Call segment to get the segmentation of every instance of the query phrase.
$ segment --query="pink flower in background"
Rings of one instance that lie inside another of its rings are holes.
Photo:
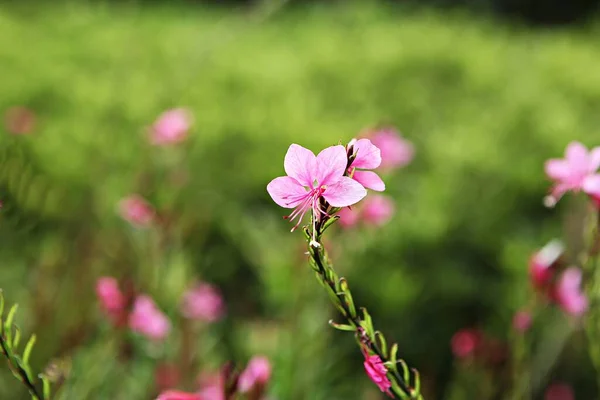
[[[225,397],[224,379],[222,373],[212,373],[202,372],[199,378],[199,384],[201,388],[200,394],[203,400],[226,400]]]
[[[126,300],[119,287],[118,281],[114,278],[110,277],[102,277],[97,280],[96,287],[96,293],[102,309],[111,319],[115,323],[117,323],[125,311],[126,304]]]
[[[588,307],[588,300],[584,293],[581,291],[582,271],[576,267],[568,267],[563,273],[556,284],[555,293],[556,300],[560,307],[567,313],[576,316],[580,316],[585,313]]]
[[[396,131],[392,129],[384,129],[373,132],[370,136],[371,142],[381,150],[381,167],[383,168],[390,169],[402,167],[411,162],[414,156],[414,146],[407,140],[401,137],[401,135]]]
[[[156,306],[153,300],[148,295],[141,295],[136,298],[129,320],[129,325],[132,330],[133,331],[154,340],[161,340],[165,338],[170,331],[171,327],[170,321],[168,319]]]
[[[11,134],[20,135],[31,133],[35,126],[36,120],[35,114],[28,108],[16,106],[8,109],[5,113],[4,122],[6,130]]]
[[[221,294],[217,288],[207,283],[201,283],[189,290],[184,294],[181,307],[182,314],[187,318],[212,322],[216,321],[223,317],[225,310],[225,305]]]
[[[159,395],[155,400],[207,400],[198,393],[190,393],[181,391],[173,390],[167,390]]]
[[[134,194],[126,197],[119,202],[119,212],[122,218],[133,225],[140,227],[146,227],[151,224],[155,216],[155,212],[152,206],[143,198],[138,195]]]
[[[471,329],[464,329],[459,331],[454,334],[451,340],[451,348],[454,355],[457,358],[463,359],[473,355],[481,343],[481,335],[478,331]]]
[[[583,191],[590,196],[596,206],[596,207],[600,208],[600,177],[599,173],[594,175],[590,176],[584,181],[583,187]]]
[[[361,214],[360,216],[360,211],[356,208],[351,209],[349,208],[343,208],[337,214],[340,218],[338,223],[344,228],[350,228],[358,224],[360,220]]]
[[[545,162],[545,171],[548,177],[554,181],[554,185],[550,194],[545,201],[547,206],[552,206],[568,191],[576,192],[583,191],[592,195],[597,192],[597,188],[596,180],[588,181],[593,176],[600,166],[600,147],[596,147],[588,152],[587,148],[582,144],[578,142],[570,142],[566,149],[564,159],[551,159]]]
[[[269,381],[271,374],[271,366],[269,361],[266,357],[260,356],[254,356],[249,362],[245,370],[240,374],[238,386],[241,393],[246,393],[256,387],[264,387]]]
[[[165,112],[160,115],[151,128],[150,142],[154,145],[158,145],[160,146],[178,143],[186,139],[192,122],[191,114],[188,110],[181,108],[177,108]]]
[[[575,400],[574,392],[571,386],[567,384],[561,383],[554,383],[548,387],[545,391],[544,400]]]
[[[522,310],[515,313],[513,320],[513,328],[517,331],[522,333],[528,331],[531,326],[532,322],[532,318],[530,313]]]
[[[157,388],[161,391],[170,388],[174,387],[178,384],[180,380],[180,376],[179,371],[177,365],[168,363],[162,363],[157,366],[155,373],[155,380]]]
[[[346,207],[356,203],[366,196],[366,191],[362,185],[350,178],[344,176],[347,164],[347,156],[345,148],[340,145],[328,147],[315,156],[313,152],[296,144],[292,144],[289,148],[284,161],[284,167],[288,176],[279,177],[272,180],[267,187],[267,191],[275,202],[282,207],[295,209],[287,218],[291,220],[298,218],[298,222],[292,230],[297,228],[308,210],[312,210],[316,220],[320,214],[326,213],[320,208],[319,200],[323,198],[334,207]]]
[[[531,257],[529,265],[529,273],[532,284],[535,288],[540,289],[546,287],[552,278],[554,273],[554,267],[564,252],[564,246],[560,240],[552,240]]]
[[[378,355],[369,355],[365,353],[365,360],[363,364],[367,374],[372,381],[378,386],[381,391],[391,396],[390,391],[391,383],[387,376],[387,369]]]
[[[391,199],[382,195],[372,195],[367,197],[362,205],[362,216],[366,223],[367,223],[379,226],[383,225],[391,219],[395,210],[395,205]]]
[[[358,140],[352,140],[349,144],[349,146],[353,146],[354,152],[356,156],[349,169],[352,177],[366,188],[377,191],[385,191],[385,184],[375,172],[369,171],[380,166],[381,162],[381,153],[379,148],[372,144],[372,142],[368,139],[360,139]]]

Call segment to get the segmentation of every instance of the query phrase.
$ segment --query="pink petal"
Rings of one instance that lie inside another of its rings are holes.
[[[287,175],[295,179],[303,186],[307,186],[311,187],[315,178],[316,164],[316,158],[313,152],[297,144],[291,144],[285,156],[284,163],[284,168]]]
[[[345,148],[341,145],[329,147],[321,151],[317,156],[317,167],[315,177],[320,185],[331,185],[336,183],[345,173],[347,165],[347,156]]]
[[[545,162],[544,168],[548,177],[554,180],[562,180],[569,176],[570,172],[570,168],[568,162],[562,159],[552,159]]]
[[[267,186],[267,191],[275,202],[280,206],[286,208],[294,208],[301,203],[308,193],[304,187],[295,179],[291,177],[286,176],[284,177],[279,177],[272,180]]]
[[[600,196],[600,174],[596,174],[594,175],[589,176],[584,180],[583,185],[583,191],[588,194],[598,196]]]
[[[589,172],[594,173],[600,168],[600,147],[595,147],[590,151],[589,160]]]
[[[361,184],[350,178],[346,177],[341,177],[341,179],[336,183],[327,187],[322,196],[334,207],[346,207],[356,203],[366,196],[367,193],[365,189]]]
[[[381,157],[381,150],[376,146],[368,139],[359,139],[354,145],[356,157],[352,165],[352,167],[364,169],[374,169],[380,166],[382,160]]]
[[[571,142],[567,147],[565,153],[565,157],[570,166],[571,170],[583,171],[588,171],[589,160],[587,148],[579,142]]]
[[[385,183],[381,179],[375,172],[369,171],[355,171],[353,175],[353,179],[354,179],[364,186],[365,188],[377,191],[385,191]]]

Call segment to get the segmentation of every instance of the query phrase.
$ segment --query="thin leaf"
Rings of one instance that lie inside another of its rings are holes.
[[[384,357],[387,358],[388,356],[388,352],[387,343],[385,338],[383,334],[379,331],[375,331],[374,335],[375,339],[375,341],[378,345],[381,350]]]
[[[336,329],[343,331],[349,331],[353,332],[357,330],[356,329],[354,326],[348,324],[344,324],[336,323],[332,320],[329,320],[329,325]]]
[[[44,400],[49,400],[51,391],[50,388],[50,383],[46,376],[40,375],[43,385],[43,394]]]
[[[21,337],[21,333],[20,329],[16,326],[14,327],[15,331],[14,337],[12,343],[12,348],[16,350],[17,349],[20,342]]]
[[[4,329],[6,336],[6,341],[9,346],[12,344],[12,329],[11,329],[14,317],[16,313],[18,306],[17,304],[14,304],[11,308],[4,323]]]
[[[26,364],[30,363],[29,362],[29,358],[33,347],[36,341],[36,336],[34,333],[30,338],[25,347],[23,354],[23,362]]]

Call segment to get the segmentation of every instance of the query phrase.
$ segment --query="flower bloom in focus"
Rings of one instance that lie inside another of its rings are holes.
[[[134,194],[126,197],[119,202],[119,212],[122,218],[133,225],[140,227],[145,227],[150,225],[154,218],[155,212],[151,205],[142,197]]]
[[[391,383],[387,376],[387,369],[386,367],[378,355],[369,355],[365,353],[364,367],[368,376],[379,388],[383,392],[391,396],[390,391]]]
[[[408,141],[400,136],[398,132],[392,129],[383,129],[374,132],[369,135],[371,142],[381,150],[381,167],[387,169],[391,169],[403,167],[411,162],[414,156],[414,146]]]
[[[181,307],[181,312],[186,318],[211,322],[219,320],[224,314],[225,307],[221,294],[217,288],[207,283],[201,283],[189,290],[184,294]]]
[[[464,359],[474,354],[481,342],[481,337],[480,333],[474,330],[470,329],[464,329],[459,331],[454,334],[451,340],[451,348],[453,353],[456,358]]]
[[[269,361],[266,357],[260,356],[254,356],[249,362],[245,370],[240,374],[238,386],[241,393],[246,393],[258,386],[259,390],[265,386],[269,380],[271,375],[271,366]]]
[[[548,387],[545,392],[544,396],[544,400],[575,400],[574,392],[570,385],[562,383],[554,383]]]
[[[372,143],[369,139],[360,139],[358,140],[353,140],[349,143],[349,147],[352,146],[355,157],[349,169],[349,174],[357,181],[366,188],[378,191],[385,191],[385,184],[375,172],[367,171],[379,167],[382,159],[380,149],[374,145]]]
[[[551,159],[545,162],[545,171],[548,177],[554,181],[554,185],[549,196],[545,200],[547,206],[552,206],[568,191],[576,192],[583,191],[593,196],[595,193],[600,194],[600,187],[598,184],[599,175],[595,174],[600,166],[600,147],[596,147],[588,152],[587,148],[582,144],[578,142],[570,142],[566,149],[564,159]],[[596,178],[590,179],[595,176]]]
[[[144,295],[140,295],[136,299],[133,306],[133,309],[129,318],[129,325],[132,330],[149,338],[155,340],[161,340],[165,338],[170,331],[171,327],[170,321],[168,319],[157,307],[152,299],[148,296]]]
[[[151,128],[150,142],[154,145],[160,146],[178,143],[184,140],[187,136],[191,125],[192,119],[190,112],[187,109],[177,108],[165,112],[160,115]]]
[[[564,252],[564,245],[559,240],[553,240],[545,246],[531,257],[529,267],[530,278],[533,286],[537,289],[541,289],[547,286],[554,274],[554,267]]]
[[[155,400],[206,400],[198,393],[191,393],[174,390],[169,390],[160,394]]]
[[[588,300],[584,293],[581,291],[582,272],[579,268],[573,267],[568,267],[563,273],[556,284],[555,293],[556,300],[560,307],[568,314],[576,316],[580,316],[585,313],[588,307]]]
[[[531,326],[532,322],[532,318],[530,313],[522,310],[515,313],[513,320],[513,328],[517,331],[522,333],[527,331]]]
[[[30,133],[34,128],[36,120],[35,115],[30,109],[23,107],[13,107],[6,110],[4,121],[6,130],[10,133],[17,135],[21,135]]]
[[[115,278],[109,277],[100,277],[96,284],[96,293],[102,309],[111,319],[114,323],[118,323],[125,311],[126,303],[125,297],[120,290],[118,282]]]
[[[273,179],[267,186],[267,191],[275,202],[280,206],[286,208],[294,208],[294,210],[287,218],[291,220],[299,219],[292,231],[298,227],[307,211],[312,209],[314,224],[321,214],[327,214],[320,203],[321,197],[334,207],[346,207],[356,203],[366,196],[366,189],[356,181],[344,175],[347,165],[347,155],[344,146],[339,145],[328,147],[315,156],[313,152],[296,144],[292,144],[289,148],[285,157],[284,168],[287,175]]]

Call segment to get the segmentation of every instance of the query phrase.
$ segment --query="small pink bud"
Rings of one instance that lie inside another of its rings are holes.
[[[122,218],[133,225],[139,227],[146,227],[150,225],[154,219],[155,213],[152,207],[145,199],[138,195],[134,194],[122,199],[119,203],[119,212]]]
[[[244,393],[248,392],[257,386],[263,388],[268,382],[271,375],[271,366],[269,361],[266,357],[260,356],[254,356],[249,362],[245,370],[240,375],[238,384],[240,392]]]
[[[390,395],[391,382],[387,376],[387,369],[378,355],[371,355],[365,354],[365,360],[363,364],[367,374],[372,381],[376,384],[381,391],[389,395]]]
[[[202,320],[209,322],[214,322],[222,318],[225,312],[225,307],[223,299],[218,289],[210,284],[204,283],[200,283],[185,293],[183,297],[181,308],[182,315],[189,319]]]
[[[368,223],[379,226],[383,225],[391,219],[395,210],[394,202],[387,197],[382,195],[371,195],[366,197],[362,206],[362,215],[366,223]]]
[[[574,392],[570,385],[562,383],[553,383],[545,390],[544,400],[575,400]]]
[[[517,331],[523,333],[527,331],[531,326],[532,322],[532,318],[530,313],[526,311],[519,311],[514,314],[513,320],[513,328]]]
[[[162,340],[167,336],[170,331],[171,327],[170,321],[168,319],[156,306],[153,300],[148,296],[144,295],[140,295],[135,300],[132,311],[129,318],[129,325],[132,331],[143,335],[153,340]]]
[[[155,400],[209,400],[202,396],[198,393],[191,393],[174,390],[167,390],[159,395]]]
[[[537,289],[543,289],[549,283],[553,276],[554,270],[553,266],[556,264],[564,252],[564,245],[559,240],[553,240],[532,256],[529,265],[530,278],[533,286]]]
[[[588,299],[581,289],[582,275],[582,271],[576,267],[568,267],[559,279],[555,288],[555,294],[556,300],[560,307],[567,313],[574,316],[581,316],[587,311],[588,305]]]
[[[471,329],[464,329],[455,333],[451,340],[451,348],[453,353],[456,358],[464,359],[473,355],[479,346],[481,342],[481,335],[478,331]]]
[[[27,108],[23,107],[12,107],[6,111],[4,120],[6,129],[9,133],[17,135],[21,135],[30,133],[34,128],[36,120],[35,115],[32,111]]]
[[[414,156],[414,146],[400,135],[395,129],[383,129],[374,132],[370,137],[373,144],[381,150],[381,159],[382,157],[381,167],[391,169],[403,167],[411,162]]]
[[[109,318],[117,325],[125,310],[126,304],[126,300],[119,287],[119,285],[116,279],[111,277],[102,277],[98,279],[96,286],[96,293],[102,309]]]
[[[160,115],[152,127],[150,139],[151,144],[159,146],[174,144],[178,143],[186,139],[192,122],[191,114],[188,110],[180,108],[167,111]]]

